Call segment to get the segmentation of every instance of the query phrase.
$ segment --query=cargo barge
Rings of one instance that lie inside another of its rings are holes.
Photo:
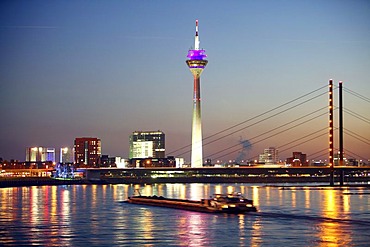
[[[246,199],[239,193],[233,193],[229,194],[216,194],[212,197],[208,199],[203,199],[199,201],[194,200],[182,199],[175,199],[167,198],[160,196],[141,196],[141,195],[129,197],[126,202],[128,203],[144,205],[163,207],[180,209],[194,211],[212,213],[235,213],[256,212],[257,210],[253,204],[253,200]]]

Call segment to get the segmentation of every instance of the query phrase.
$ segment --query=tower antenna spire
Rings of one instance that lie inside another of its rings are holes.
[[[198,20],[196,20],[196,26],[195,41],[194,48],[195,50],[199,50],[199,45],[200,43],[198,33]]]

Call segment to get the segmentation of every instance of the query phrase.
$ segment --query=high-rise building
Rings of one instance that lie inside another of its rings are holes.
[[[191,167],[202,167],[203,163],[202,133],[201,118],[201,113],[200,80],[200,76],[206,66],[208,62],[205,58],[207,57],[205,50],[199,48],[200,43],[198,33],[198,20],[196,20],[196,28],[194,48],[189,50],[187,55],[188,59],[186,62],[193,76],[194,81],[193,104],[192,132],[192,138],[191,161]]]
[[[137,131],[133,132],[129,139],[129,148],[130,146],[129,155],[129,159],[138,158],[165,158],[165,134],[161,131],[157,131]]]
[[[259,155],[259,161],[260,163],[273,164],[277,164],[279,160],[278,159],[278,150],[274,147],[269,147],[268,149],[264,149],[264,153]]]
[[[43,162],[48,161],[55,162],[55,148],[37,147],[27,147],[26,150],[26,162]]]
[[[60,158],[59,162],[62,163],[72,163],[74,159],[73,158],[73,148],[68,147],[64,147],[60,149]]]
[[[75,162],[78,164],[86,166],[94,166],[98,164],[99,164],[100,157],[101,153],[101,140],[97,138],[89,137],[82,137],[80,138],[76,138],[74,144],[74,154]]]
[[[26,150],[26,162],[38,162],[44,160],[45,160],[45,156],[42,147],[27,147]]]

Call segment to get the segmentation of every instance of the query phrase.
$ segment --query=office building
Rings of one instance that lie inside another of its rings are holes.
[[[277,149],[273,147],[268,147],[270,148],[264,149],[264,153],[259,155],[259,163],[272,164],[277,164],[279,160],[278,157],[278,151]]]
[[[82,137],[80,138],[76,138],[74,144],[74,153],[75,163],[80,165],[81,166],[85,166],[89,167],[98,165],[100,161],[101,149],[101,140],[97,138],[89,137]]]
[[[138,158],[165,158],[165,134],[161,131],[157,131],[136,131],[132,133],[129,138],[129,159]]]

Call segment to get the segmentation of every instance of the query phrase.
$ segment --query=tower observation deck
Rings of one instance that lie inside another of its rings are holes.
[[[188,59],[186,62],[190,70],[193,75],[194,80],[193,103],[192,131],[192,137],[191,160],[191,167],[202,167],[203,163],[202,135],[201,117],[201,113],[200,80],[200,76],[209,61],[205,60],[207,56],[204,50],[199,48],[200,43],[198,33],[198,20],[196,20],[196,28],[194,48],[189,50],[187,55]]]

